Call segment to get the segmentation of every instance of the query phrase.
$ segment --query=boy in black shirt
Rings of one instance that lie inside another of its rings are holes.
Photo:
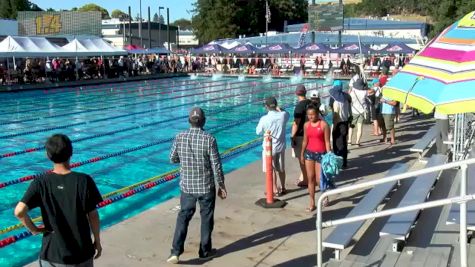
[[[93,266],[93,256],[96,260],[101,254],[102,250],[99,233],[100,229],[99,215],[96,209],[96,205],[101,202],[102,198],[93,179],[85,174],[71,171],[69,164],[73,151],[71,140],[66,136],[59,133],[49,138],[46,143],[47,156],[55,164],[52,172],[37,178],[31,183],[27,191],[15,208],[15,215],[27,229],[35,235],[43,233],[42,245],[39,262],[39,266],[78,266],[85,267]],[[44,227],[37,227],[28,215],[28,211],[37,207],[41,209]],[[91,230],[94,237],[94,243],[91,238]]]
[[[295,94],[297,95],[298,101],[294,111],[294,122],[292,125],[291,138],[293,151],[293,155],[299,162],[302,175],[301,174],[302,179],[300,181],[300,177],[296,182],[296,185],[302,187],[306,187],[308,181],[306,172],[305,165],[300,163],[300,156],[302,147],[303,137],[303,127],[307,119],[306,112],[307,108],[312,102],[306,98],[306,89],[304,85],[298,85],[296,89]]]

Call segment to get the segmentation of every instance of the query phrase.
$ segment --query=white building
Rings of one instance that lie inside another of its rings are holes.
[[[191,30],[179,30],[179,43],[180,47],[187,48],[191,47],[195,47],[199,45],[199,41],[196,37]]]

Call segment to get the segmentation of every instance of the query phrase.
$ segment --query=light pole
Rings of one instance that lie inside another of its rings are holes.
[[[160,48],[162,46],[161,41],[161,31],[162,25],[160,20],[161,18],[160,10],[164,9],[164,7],[160,6],[159,5],[158,16],[159,16],[158,21],[159,25],[158,40],[158,44]]]
[[[140,8],[139,15],[139,30],[140,42],[140,46],[143,47],[143,43],[142,28],[142,0],[139,0],[139,10]]]

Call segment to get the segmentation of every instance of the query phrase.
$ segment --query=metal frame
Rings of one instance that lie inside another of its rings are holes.
[[[322,241],[322,228],[364,220],[387,216],[394,214],[402,213],[410,211],[419,210],[456,203],[460,204],[460,258],[460,266],[467,267],[467,223],[466,219],[467,213],[467,202],[475,199],[475,194],[471,194],[467,195],[467,187],[468,165],[475,164],[475,157],[471,159],[455,162],[411,172],[396,175],[376,180],[327,191],[320,195],[317,202],[317,216],[316,220],[317,238],[317,266],[322,267],[322,254],[323,250]],[[332,220],[322,223],[322,203],[325,198],[329,196],[351,191],[362,189],[389,182],[398,181],[425,174],[435,172],[451,169],[460,167],[461,171],[460,196],[456,197],[422,203],[405,207],[391,209],[332,221]]]

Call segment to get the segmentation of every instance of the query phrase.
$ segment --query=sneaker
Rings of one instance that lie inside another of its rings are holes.
[[[179,261],[179,257],[175,255],[170,255],[168,259],[167,258],[167,262],[173,264],[177,264]]]
[[[217,253],[217,250],[213,248],[214,249],[212,249],[205,255],[199,255],[199,258],[202,260],[209,260],[215,257],[216,257]]]

